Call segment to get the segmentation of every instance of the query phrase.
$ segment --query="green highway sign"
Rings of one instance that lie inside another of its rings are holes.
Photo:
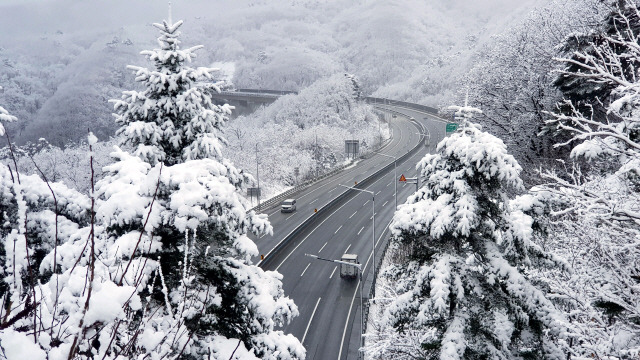
[[[446,126],[446,131],[447,133],[451,132],[455,132],[457,130],[458,126],[458,124],[456,123],[447,123]]]

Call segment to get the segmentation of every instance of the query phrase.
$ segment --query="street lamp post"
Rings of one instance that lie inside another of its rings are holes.
[[[381,153],[377,152],[376,153],[376,154],[394,159],[394,193],[395,207],[397,210],[397,180],[398,182],[397,173],[397,169],[396,171],[397,165],[397,157]]]
[[[363,271],[361,263],[355,264],[339,260],[328,259],[319,257],[316,255],[309,254],[305,254],[305,256],[314,258],[319,260],[331,262],[341,264],[345,264],[349,266],[353,266],[358,269],[359,279],[360,298],[361,320],[361,329],[360,343],[360,347],[364,346],[364,319],[363,296]]]
[[[258,151],[258,143],[255,144],[256,160],[256,167],[257,183],[258,191],[257,189],[257,194],[258,210],[262,209],[261,208],[260,200],[260,196],[261,188],[260,190],[259,171]]]
[[[340,184],[340,186],[342,186],[357,191],[370,193],[372,196],[372,244],[373,264],[373,276],[376,276],[376,268],[375,245],[375,193],[372,191],[361,189]]]

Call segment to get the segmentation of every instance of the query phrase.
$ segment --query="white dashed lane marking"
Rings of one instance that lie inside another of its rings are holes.
[[[303,271],[300,276],[302,277],[308,268],[309,268],[310,264],[310,262],[305,268]]]
[[[330,276],[330,280],[331,279],[335,272],[337,268],[337,265],[332,272]]]

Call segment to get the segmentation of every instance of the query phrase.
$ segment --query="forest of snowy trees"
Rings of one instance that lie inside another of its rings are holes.
[[[640,354],[640,255],[639,136],[640,4],[634,0],[623,0],[604,3],[585,1],[569,9],[585,16],[550,25],[560,11],[558,2],[536,14],[508,39],[498,41],[497,49],[477,64],[484,69],[470,74],[469,104],[481,104],[482,110],[468,106],[450,108],[460,120],[463,129],[439,143],[436,155],[427,155],[418,166],[426,184],[396,211],[392,225],[392,243],[379,291],[381,299],[365,350],[371,358],[427,359],[636,359]],[[487,129],[520,146],[514,146],[525,166],[544,165],[527,174],[529,187],[525,190],[520,177],[524,172],[503,141],[488,133]],[[515,45],[520,54],[496,68],[496,57],[506,59]],[[525,33],[544,37],[544,42],[520,42]],[[554,156],[556,165],[548,166],[536,148]],[[540,29],[557,29],[559,44]],[[525,128],[531,147],[521,142]],[[531,49],[547,42],[553,46]]]
[[[142,50],[147,66],[102,66],[96,61],[116,52],[120,59],[139,64],[137,43],[123,34],[100,46],[52,34],[50,63],[37,65],[1,48],[4,70],[0,75],[0,134],[7,142],[1,153],[0,182],[0,359],[74,359],[179,358],[304,359],[307,353],[299,339],[279,329],[300,314],[298,308],[284,292],[282,274],[258,268],[251,259],[259,254],[251,237],[274,232],[266,215],[254,212],[244,195],[255,179],[247,172],[259,160],[269,171],[262,179],[273,194],[290,186],[294,167],[304,176],[342,161],[339,150],[345,136],[359,138],[369,150],[391,135],[369,106],[361,102],[359,91],[441,107],[441,116],[455,119],[461,126],[416,165],[423,184],[395,213],[363,353],[369,359],[639,359],[640,351],[640,4],[638,0],[550,0],[494,36],[479,41],[471,36],[434,56],[431,42],[397,43],[396,38],[413,38],[427,26],[390,6],[360,2],[342,13],[340,3],[293,3],[294,12],[318,19],[313,10],[323,7],[336,16],[331,26],[342,37],[333,40],[319,19],[309,26],[284,13],[264,31],[254,29],[252,21],[278,9],[258,0],[240,24],[221,21],[238,38],[224,37],[217,48],[181,46],[182,21],[152,24],[161,33],[154,50]],[[223,61],[250,48],[255,58],[243,57],[232,79],[241,85],[299,91],[253,113],[233,118],[233,107],[213,101],[209,95],[225,86],[217,69],[191,66],[201,54],[210,65],[219,54]],[[248,39],[267,42],[288,32],[293,38],[291,47],[250,47]],[[360,34],[354,30],[352,17],[372,17]],[[392,31],[384,34],[379,25],[386,10]],[[404,57],[392,55],[396,47],[409,48]],[[376,39],[378,47],[367,47],[362,38]],[[203,28],[201,35],[214,33],[218,28]],[[424,5],[404,5],[416,11]],[[64,66],[75,63],[77,73]]]

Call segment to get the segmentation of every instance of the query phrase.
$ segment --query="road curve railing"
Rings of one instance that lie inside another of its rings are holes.
[[[327,218],[332,210],[342,205],[343,202],[358,194],[358,191],[351,189],[347,189],[337,196],[328,203],[317,210],[317,212],[309,216],[305,220],[282,239],[273,249],[268,252],[257,265],[263,268],[272,262],[276,255],[291,245],[296,245],[294,240],[299,239],[299,235],[305,231],[314,224]],[[414,155],[423,145],[423,141],[419,141],[414,147],[396,160],[392,161],[364,179],[359,182],[354,187],[360,189],[364,189],[394,168],[394,162],[401,163],[405,160]],[[420,132],[424,131],[423,126],[415,121],[413,123]]]
[[[342,204],[342,202],[358,193],[356,190],[347,189],[322,207],[315,213],[311,215],[282,239],[278,244],[265,255],[263,259],[259,261],[257,265],[263,268],[269,264],[281,251],[287,247],[302,233],[313,224],[326,218],[331,210]],[[261,204],[260,209],[269,208],[281,200],[294,194],[304,189],[321,180],[340,172],[353,164],[349,164],[335,169],[316,178],[310,180],[283,193],[277,195],[267,200]],[[363,97],[364,101],[372,105],[391,105],[415,110],[435,115],[438,115],[438,110],[432,107],[403,101],[373,97]],[[361,189],[367,187],[393,168],[395,162],[400,163],[412,156],[420,149],[423,143],[421,140],[414,147],[396,160],[391,162],[366,178],[360,181],[355,187]],[[292,94],[298,94],[294,91],[289,91],[258,89],[236,89],[236,91],[224,93],[236,96],[247,95],[245,96],[272,98]],[[424,133],[425,130],[422,124],[414,121],[413,123],[420,133]],[[256,210],[257,207],[250,210]]]
[[[369,104],[378,105],[376,104],[385,105],[390,105],[399,106],[429,113],[434,115],[438,115],[438,109],[423,105],[397,100],[367,96],[362,98]],[[219,94],[222,95],[236,96],[243,95],[250,95],[256,97],[263,97],[271,99],[286,95],[295,94],[299,94],[295,91],[278,90],[258,89],[237,89],[234,91],[224,91]]]
[[[267,199],[261,202],[260,206],[256,206],[248,211],[260,211],[272,208],[275,205],[297,193],[315,184],[320,181],[332,176],[342,171],[355,165],[355,161],[352,160],[345,164],[336,167],[329,171],[318,174],[318,175],[308,179],[301,183],[285,191]],[[391,137],[381,143],[375,148],[362,154],[358,159],[363,160],[369,158],[388,144],[391,139]]]
[[[438,109],[432,107],[403,101],[372,97],[364,97],[365,101],[369,104],[376,105],[390,105],[403,107],[429,113],[434,115],[438,115]]]

